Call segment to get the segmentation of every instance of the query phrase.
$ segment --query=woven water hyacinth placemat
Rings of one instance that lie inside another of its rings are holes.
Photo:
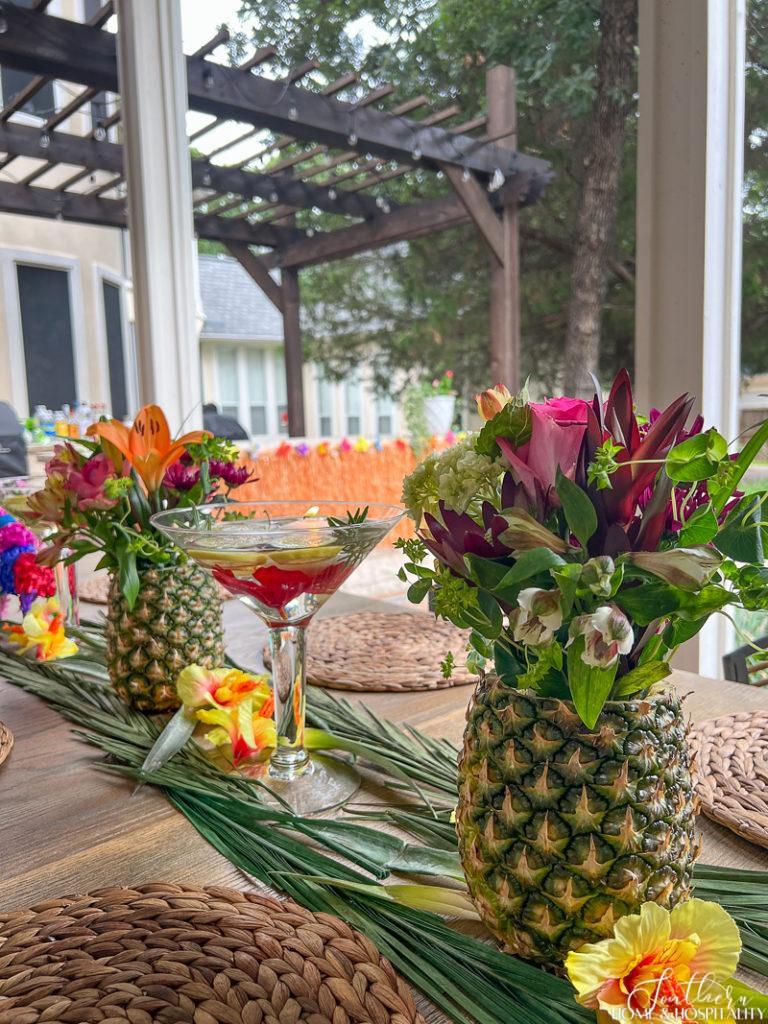
[[[193,1022],[197,1024],[345,1024],[424,1024],[407,986],[368,940],[331,915],[312,913],[294,903],[223,888],[196,888],[156,882],[133,889],[103,889],[87,895],[53,899],[26,910],[0,914],[0,1024],[36,1024],[46,1022],[153,1024],[157,1022]]]
[[[753,712],[743,712],[703,722],[692,728],[690,740],[692,750],[695,754],[695,769],[702,812],[745,839],[768,848],[768,710]]]
[[[477,679],[465,666],[468,633],[447,622],[425,614],[362,612],[315,620],[309,628],[307,668],[307,679],[310,684],[333,689],[364,692],[379,691],[403,692],[438,689],[476,683]],[[441,665],[449,651],[453,656],[454,666],[449,678],[444,677]],[[265,664],[270,665],[269,651],[265,647],[264,656]]]
[[[4,723],[0,722],[0,765],[4,762],[10,754],[14,741],[13,735],[9,728]]]

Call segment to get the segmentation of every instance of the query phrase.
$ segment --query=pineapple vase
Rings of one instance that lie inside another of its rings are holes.
[[[167,568],[153,567],[139,571],[139,592],[133,608],[129,609],[116,575],[112,576],[109,593],[106,630],[107,662],[111,683],[119,696],[135,710],[148,713],[168,711],[179,707],[174,681],[183,667],[195,663],[210,669],[224,664],[224,648],[220,594],[213,578],[192,562]]]
[[[680,698],[670,689],[653,690],[646,698],[607,702],[593,730],[586,727],[570,702],[508,687],[493,675],[481,681],[468,711],[463,751],[460,758],[457,824],[460,854],[471,896],[486,925],[511,953],[556,967],[573,948],[611,936],[616,920],[651,899],[669,909],[690,895],[693,864],[699,851],[694,829],[697,807]]]

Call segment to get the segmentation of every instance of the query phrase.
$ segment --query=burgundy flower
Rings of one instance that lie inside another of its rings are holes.
[[[588,544],[590,554],[607,554],[613,556],[631,550],[656,550],[666,529],[673,484],[659,475],[660,465],[671,448],[685,436],[685,424],[694,399],[686,393],[680,396],[643,428],[637,423],[629,374],[623,369],[617,374],[606,402],[602,407],[597,395],[588,410],[587,427],[575,477],[576,483],[587,490],[597,513],[599,527]],[[586,485],[586,470],[596,451],[608,439],[621,447],[615,457],[620,467],[611,477],[611,488],[600,490]]]
[[[200,476],[200,471],[198,467],[193,465],[187,464],[181,460],[177,460],[168,467],[164,475],[163,484],[165,487],[181,491],[189,491],[199,482]]]
[[[442,522],[430,513],[425,513],[424,521],[430,533],[420,532],[421,538],[428,549],[437,559],[458,575],[467,577],[468,571],[463,559],[467,553],[487,558],[499,558],[511,555],[511,548],[500,540],[500,536],[508,527],[508,521],[499,514],[489,502],[484,502],[482,508],[483,525],[478,524],[468,513],[458,513],[450,509],[441,501],[439,506]]]
[[[217,460],[211,460],[210,465],[210,474],[212,478],[218,478],[224,481],[224,483],[233,488],[238,487],[257,479],[251,475],[251,470],[246,466],[239,465],[233,462],[225,462]]]

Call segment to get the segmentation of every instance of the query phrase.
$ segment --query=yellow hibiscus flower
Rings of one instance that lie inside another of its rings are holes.
[[[585,945],[568,955],[565,966],[568,976],[576,989],[578,1003],[596,1010],[600,1024],[616,1021],[644,1021],[650,1024],[669,1024],[709,1019],[716,1007],[717,1021],[732,1022],[735,991],[728,985],[740,961],[741,939],[735,922],[720,905],[697,899],[692,899],[669,911],[652,902],[645,903],[638,914],[625,916],[616,923],[614,936],[597,943]]]
[[[40,598],[34,601],[24,616],[20,625],[8,625],[4,627],[8,634],[8,640],[18,649],[17,653],[33,655],[37,660],[44,661],[67,657],[76,653],[78,649],[77,644],[65,635],[63,619],[58,600],[53,597],[48,599]]]

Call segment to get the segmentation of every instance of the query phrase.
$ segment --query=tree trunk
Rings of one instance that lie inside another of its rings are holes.
[[[602,307],[605,300],[610,269],[609,251],[610,237],[617,208],[619,176],[628,118],[634,107],[634,91],[636,68],[635,52],[637,41],[637,0],[601,0],[601,37],[598,51],[596,90],[584,161],[584,176],[577,219],[575,252],[572,265],[569,308],[565,350],[564,388],[567,393],[589,395],[592,391],[587,371],[597,372]]]

